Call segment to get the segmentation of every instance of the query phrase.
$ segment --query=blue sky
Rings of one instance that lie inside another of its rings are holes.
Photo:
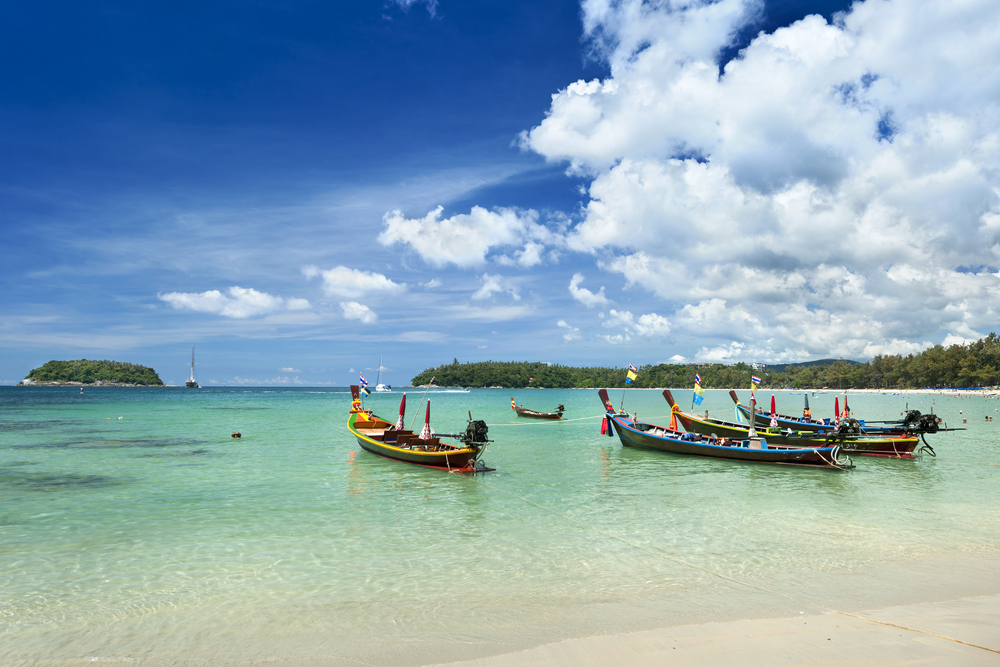
[[[153,366],[168,384],[183,381],[191,345],[198,345],[198,379],[204,384],[347,384],[383,359],[388,381],[403,385],[422,369],[453,360],[536,360],[578,365],[708,361],[790,362],[826,357],[865,358],[975,339],[996,329],[1000,276],[1000,78],[993,65],[1000,55],[1000,9],[987,2],[870,0],[866,3],[631,0],[454,3],[434,2],[139,3],[26,3],[8,9],[0,29],[0,78],[0,281],[0,381],[11,384],[48,359],[107,358]]]

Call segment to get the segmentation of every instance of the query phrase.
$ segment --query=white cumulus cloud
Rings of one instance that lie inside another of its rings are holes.
[[[506,292],[516,301],[521,299],[518,288],[510,281],[499,275],[483,274],[482,278],[483,284],[481,288],[471,295],[472,300],[482,300],[490,298],[494,293],[501,292]]]
[[[605,289],[603,285],[596,294],[585,288],[579,286],[584,279],[583,273],[576,273],[572,278],[569,285],[569,290],[574,299],[582,303],[588,308],[592,308],[596,306],[605,306],[611,303],[604,293]]]
[[[234,286],[228,289],[226,295],[217,289],[198,293],[171,292],[158,294],[159,299],[168,303],[176,309],[210,313],[236,319],[242,319],[264,315],[284,310],[304,310],[310,307],[308,300],[297,298],[283,298],[249,288]]]
[[[521,145],[592,179],[581,221],[567,232],[565,248],[599,255],[598,265],[662,300],[660,320],[646,322],[645,329],[703,341],[697,359],[728,360],[740,354],[793,360],[828,355],[856,358],[897,350],[923,349],[929,339],[970,340],[995,327],[1000,307],[1000,217],[1000,38],[1000,4],[983,0],[865,0],[831,23],[816,15],[756,38],[720,72],[715,58],[739,29],[758,16],[762,6],[754,1],[586,0],[583,4],[585,33],[612,73],[606,80],[572,82],[554,96],[545,120],[521,136]],[[635,336],[642,322],[611,318]]]
[[[378,320],[376,315],[368,306],[352,301],[350,302],[340,302],[340,306],[342,310],[344,318],[350,320],[358,320],[365,324],[371,324]]]
[[[620,312],[612,309],[603,323],[604,327],[619,329],[641,336],[652,337],[662,337],[667,335],[671,328],[667,319],[655,313],[643,314],[637,320],[629,310]]]
[[[551,232],[537,222],[538,214],[531,210],[525,211],[509,208],[499,208],[492,211],[476,206],[467,214],[460,214],[442,220],[443,207],[438,207],[422,218],[414,219],[406,218],[401,211],[391,211],[383,216],[383,229],[378,238],[379,242],[388,247],[398,243],[409,245],[428,263],[435,266],[443,266],[450,263],[460,267],[475,267],[485,263],[487,254],[496,247],[524,244],[529,241],[513,262],[527,267],[540,261],[541,247],[536,247],[539,243],[556,239]]]
[[[342,266],[338,266],[328,270],[322,270],[315,266],[309,265],[302,268],[302,273],[308,278],[321,276],[323,289],[325,293],[331,296],[349,297],[369,293],[377,293],[398,294],[406,291],[406,285],[397,283],[378,273],[363,271]]]

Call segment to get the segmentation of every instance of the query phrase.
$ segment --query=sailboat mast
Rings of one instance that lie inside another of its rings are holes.
[[[190,380],[194,382],[194,376],[195,354],[195,346],[192,346],[192,354],[190,372]]]

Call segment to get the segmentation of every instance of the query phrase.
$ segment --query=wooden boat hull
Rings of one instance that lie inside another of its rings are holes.
[[[879,437],[860,437],[842,434],[811,432],[776,433],[767,428],[765,424],[759,431],[760,437],[766,438],[769,443],[798,447],[825,446],[839,445],[841,451],[862,455],[898,458],[913,458],[915,449],[919,443],[919,439],[913,436]],[[679,424],[687,431],[695,433],[740,439],[748,439],[749,427],[744,425],[717,419],[698,417],[680,410],[669,391],[665,390],[663,394],[670,405]]]
[[[513,408],[516,414],[521,417],[549,420],[562,420],[562,413],[555,412],[553,413],[543,413],[524,408],[518,406]]]
[[[687,455],[749,462],[802,465],[820,468],[831,468],[842,469],[849,466],[849,462],[838,463],[838,447],[793,448],[771,446],[769,442],[760,444],[761,449],[751,448],[751,443],[729,446],[711,444],[711,439],[698,436],[698,440],[682,440],[684,434],[650,424],[636,422],[622,416],[609,413],[605,416],[613,425],[623,446]]]
[[[836,425],[827,420],[821,420],[798,418],[792,416],[777,414],[775,418],[780,429],[785,430],[790,429],[794,431],[809,432],[830,431]],[[876,436],[892,436],[905,434],[905,429],[898,426],[864,426],[863,429],[866,434]],[[734,390],[730,390],[730,395],[735,404],[738,411],[743,419],[750,421],[750,408],[741,402]],[[754,423],[756,427],[765,428],[769,426],[771,419],[771,414],[759,412],[755,417]]]
[[[479,454],[479,449],[442,443],[436,438],[425,441],[418,440],[412,432],[406,431],[395,432],[395,434],[407,436],[402,443],[397,439],[393,440],[393,424],[370,413],[352,411],[349,417],[347,426],[362,448],[374,454],[390,459],[428,467],[455,471],[472,470]],[[427,451],[434,447],[439,451]]]

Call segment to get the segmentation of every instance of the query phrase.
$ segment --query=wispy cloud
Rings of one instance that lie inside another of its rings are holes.
[[[578,327],[573,327],[563,320],[559,320],[557,323],[557,327],[563,328],[567,330],[563,337],[565,340],[570,341],[582,338]]]

